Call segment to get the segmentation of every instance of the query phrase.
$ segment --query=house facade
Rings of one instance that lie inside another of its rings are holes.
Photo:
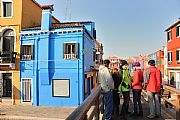
[[[0,97],[2,102],[7,101],[8,101],[13,104],[19,104],[20,102],[20,37],[19,32],[23,29],[28,27],[37,26],[41,24],[41,12],[42,10],[40,5],[34,0],[1,0],[0,3]],[[53,18],[53,22],[57,23],[59,22],[54,16]]]
[[[113,71],[114,68],[115,70],[115,68],[119,70],[120,68],[120,57],[118,56],[110,56],[109,58],[110,62],[110,66],[109,64],[111,70]]]
[[[167,50],[168,64],[167,71],[169,83],[170,85],[176,87],[178,89],[180,89],[180,52],[179,54],[180,50],[180,20],[178,20],[178,21],[165,30],[167,34]]]
[[[42,6],[42,21],[40,26],[32,28],[25,29],[21,31],[21,63],[20,67],[21,71],[21,103],[28,102],[35,106],[79,106],[85,98],[89,95],[93,86],[93,72],[91,72],[91,68],[95,63],[95,59],[93,58],[93,54],[95,51],[95,22],[73,22],[53,24],[52,21],[52,17],[53,5]]]

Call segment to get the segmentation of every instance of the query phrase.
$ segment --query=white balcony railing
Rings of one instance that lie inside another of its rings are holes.
[[[64,54],[64,59],[68,59],[69,60],[74,59],[78,59],[78,55],[76,54]]]
[[[32,60],[32,55],[22,55],[22,60]]]

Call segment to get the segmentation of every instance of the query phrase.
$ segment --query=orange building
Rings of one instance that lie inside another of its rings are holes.
[[[167,44],[168,60],[168,65],[167,69],[169,84],[177,88],[180,82],[180,20],[179,20],[164,31],[168,32],[167,33]]]
[[[41,5],[40,5],[34,0],[1,0],[0,3],[0,98],[1,102],[8,101],[13,104],[19,104],[20,102],[20,33],[21,29],[23,29],[29,27],[39,26],[41,23],[41,16],[42,10]],[[58,23],[59,21],[55,18],[53,16],[53,23]]]
[[[120,57],[116,56],[111,56],[109,57],[110,63],[110,68],[112,71],[115,67],[116,68],[119,70],[120,66],[119,67],[120,63]]]
[[[156,64],[157,68],[161,71],[162,77],[164,77],[164,51],[163,50],[159,50],[156,52],[157,56],[156,58],[157,58]]]

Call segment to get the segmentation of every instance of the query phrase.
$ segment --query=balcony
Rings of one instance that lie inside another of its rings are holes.
[[[5,68],[9,67],[13,69],[15,68],[15,62],[17,53],[15,52],[6,51],[2,51],[1,53],[0,51],[0,65],[2,68],[7,67]]]
[[[78,59],[78,55],[76,54],[64,54],[64,59],[69,60],[73,60]]]

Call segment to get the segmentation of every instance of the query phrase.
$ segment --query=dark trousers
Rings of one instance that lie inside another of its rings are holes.
[[[113,93],[114,92],[110,91],[106,93],[105,93],[103,97],[105,98],[103,98],[104,100],[103,99],[104,105],[104,109],[105,107],[104,113],[104,117],[106,120],[110,120],[112,115],[113,109]]]
[[[122,110],[121,108],[121,113],[124,117],[128,111],[129,104],[130,98],[130,91],[126,91],[128,92],[122,92],[124,101],[123,100]]]
[[[133,89],[133,95],[134,109],[134,113],[141,114],[142,113],[142,109],[141,98],[141,91],[143,90]]]

